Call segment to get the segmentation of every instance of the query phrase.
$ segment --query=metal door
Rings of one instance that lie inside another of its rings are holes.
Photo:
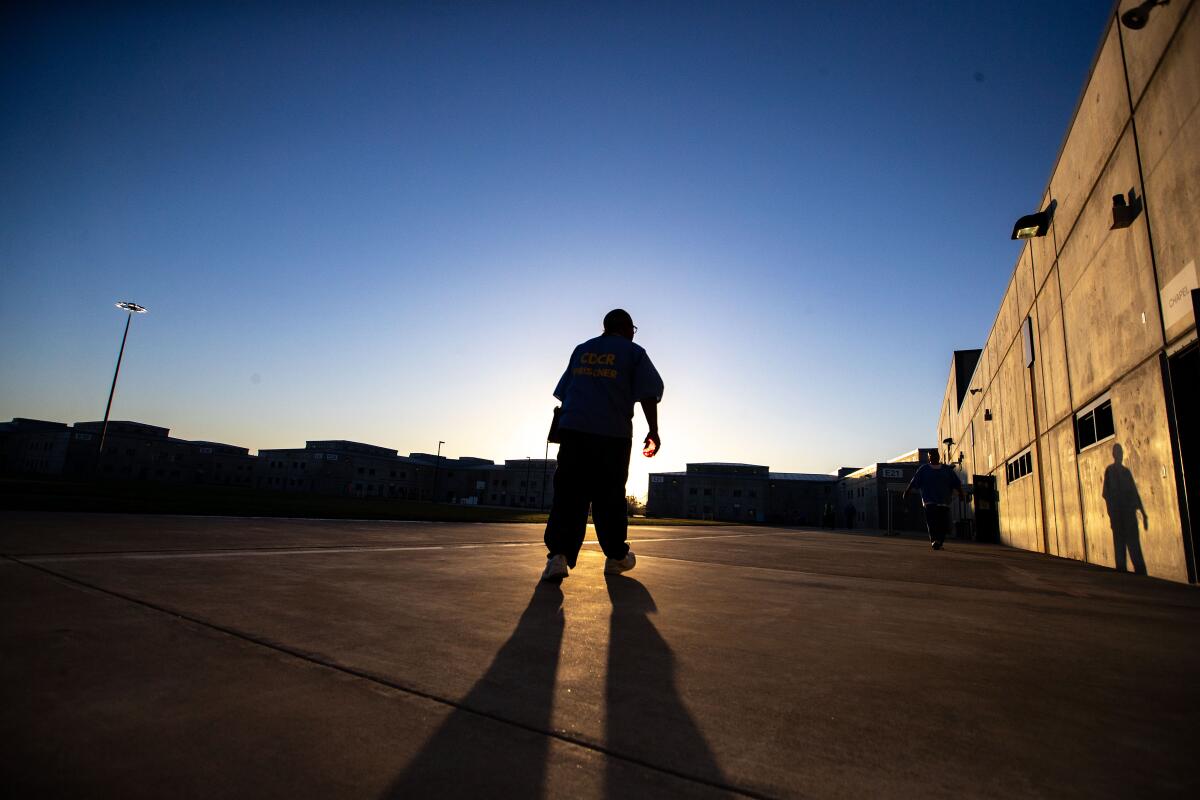
[[[999,524],[997,503],[998,499],[995,477],[990,475],[973,475],[973,496],[976,541],[985,542],[999,542]]]

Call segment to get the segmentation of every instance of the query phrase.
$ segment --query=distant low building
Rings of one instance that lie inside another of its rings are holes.
[[[170,437],[168,428],[129,421],[113,420],[108,423],[102,454],[99,450],[103,421],[77,422],[71,427],[64,423],[17,418],[0,426],[0,467],[6,474],[104,478],[116,480],[143,480],[165,483],[185,484],[252,485],[256,458],[245,448],[216,442],[192,441]]]
[[[685,472],[652,473],[649,477],[646,512],[647,517],[676,517],[748,522],[770,522],[804,525],[819,525],[824,507],[833,500],[837,476],[824,474],[771,472],[768,466],[738,463],[709,462],[688,464]]]
[[[557,463],[555,459],[508,459],[503,465],[490,468],[487,474],[486,498],[480,500],[480,504],[537,509],[549,509],[553,504],[553,478]]]
[[[901,497],[916,470],[923,464],[928,463],[932,448],[920,448],[887,460],[854,470],[840,470],[837,493],[838,503],[836,513],[837,526],[894,531],[925,531],[924,516],[919,496],[914,492],[906,501]]]
[[[8,474],[57,475],[64,473],[73,433],[68,424],[24,418],[15,418],[9,422],[0,424],[0,470]]]
[[[412,453],[403,457],[394,449],[349,440],[310,440],[301,448],[266,448],[251,456],[247,448],[218,442],[186,440],[172,437],[168,428],[130,421],[109,421],[103,455],[98,455],[102,421],[66,423],[20,418],[0,424],[0,472],[7,475],[84,477],[180,484],[223,485],[330,496],[374,497],[527,508],[549,508],[553,502],[553,476],[557,463],[554,459],[510,459],[501,464],[479,457],[450,458],[428,453]]]

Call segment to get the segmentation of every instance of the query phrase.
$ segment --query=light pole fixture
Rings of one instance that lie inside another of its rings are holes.
[[[105,442],[106,432],[116,385],[123,357],[123,353],[133,315],[147,313],[147,309],[139,304],[128,301],[120,301],[115,304],[116,307],[127,312],[127,319],[111,386],[102,425],[99,446],[97,452],[97,459],[102,454]]]
[[[1134,30],[1140,30],[1147,24],[1150,12],[1155,6],[1169,4],[1169,0],[1145,0],[1145,1],[1127,11],[1121,15],[1121,22],[1128,28]]]
[[[972,395],[974,395],[981,392],[983,390],[980,388],[970,388],[968,392]]]
[[[1057,204],[1057,200],[1052,200],[1045,210],[1024,216],[1018,219],[1014,226],[1011,239],[1016,240],[1021,240],[1044,236],[1048,232]]]
[[[438,483],[439,471],[441,460],[440,451],[445,442],[438,440],[437,455],[435,461],[435,468],[433,492],[431,500],[436,503],[438,496]]]

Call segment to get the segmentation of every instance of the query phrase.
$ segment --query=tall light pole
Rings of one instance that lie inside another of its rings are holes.
[[[526,485],[526,494],[524,497],[525,501],[524,505],[527,507],[531,507],[532,501],[530,482],[531,458],[527,456],[526,460],[527,462],[525,487]]]
[[[438,441],[437,456],[435,460],[435,470],[433,491],[432,502],[438,502],[438,482],[440,462],[441,459],[440,454],[441,446],[446,443],[443,441]]]
[[[106,436],[106,432],[116,385],[131,321],[134,314],[140,314],[147,313],[147,309],[135,303],[127,301],[116,302],[116,307],[128,312],[126,325],[124,331],[108,400],[104,416],[97,456],[98,460],[103,451]]]
[[[545,452],[543,462],[543,478],[541,492],[540,509],[545,510],[545,495],[548,466],[548,453],[549,441],[547,440],[545,447]]]

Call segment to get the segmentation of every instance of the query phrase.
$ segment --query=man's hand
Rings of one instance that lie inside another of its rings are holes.
[[[652,397],[640,400],[649,430],[644,442],[643,456],[654,457],[661,445],[657,424],[657,399]]]

